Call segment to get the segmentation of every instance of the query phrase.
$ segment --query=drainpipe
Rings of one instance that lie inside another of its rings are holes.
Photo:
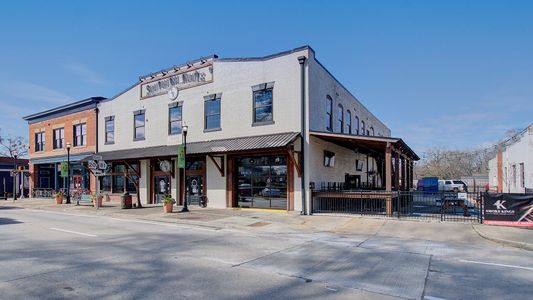
[[[298,61],[300,65],[301,75],[301,158],[300,162],[301,166],[301,180],[302,202],[302,210],[301,214],[306,215],[307,213],[306,196],[305,175],[305,170],[304,151],[306,136],[306,116],[305,93],[305,63],[307,57],[303,56],[298,57]]]
[[[99,109],[98,107],[99,101],[96,101],[95,104],[96,104],[95,113],[96,117],[95,126],[96,130],[95,137],[95,153],[98,153],[99,147],[99,138],[98,140],[99,134]]]

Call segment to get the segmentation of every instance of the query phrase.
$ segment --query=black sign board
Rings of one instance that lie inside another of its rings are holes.
[[[533,226],[533,195],[529,194],[492,193],[491,193],[484,193],[484,223],[489,224],[513,226]]]

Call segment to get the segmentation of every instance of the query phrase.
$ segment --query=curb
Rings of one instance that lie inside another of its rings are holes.
[[[495,238],[481,232],[477,229],[475,225],[472,225],[473,230],[481,237],[487,240],[507,246],[508,246],[525,250],[532,251],[533,251],[533,244],[519,242],[502,239]]]

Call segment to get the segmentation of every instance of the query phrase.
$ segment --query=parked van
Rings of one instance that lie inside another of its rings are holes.
[[[419,178],[417,185],[417,189],[418,191],[431,192],[438,192],[438,186],[439,188],[438,181],[438,177],[425,177],[420,179]]]
[[[459,192],[463,192],[467,191],[467,186],[463,181],[459,180],[439,180],[438,183],[438,187],[439,191],[448,191]]]

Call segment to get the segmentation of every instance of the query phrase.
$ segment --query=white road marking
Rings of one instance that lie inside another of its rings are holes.
[[[424,300],[447,300],[449,299],[436,297],[431,296],[424,296]]]
[[[458,261],[469,263],[479,264],[495,266],[511,268],[515,268],[529,270],[533,270],[533,267],[528,267],[513,265],[502,264],[486,262],[475,261],[465,260],[460,260]]]
[[[90,234],[79,232],[62,229],[56,228],[49,228],[49,229],[58,231],[63,232],[69,233],[76,234],[84,236],[93,237],[97,237],[97,235]]]

